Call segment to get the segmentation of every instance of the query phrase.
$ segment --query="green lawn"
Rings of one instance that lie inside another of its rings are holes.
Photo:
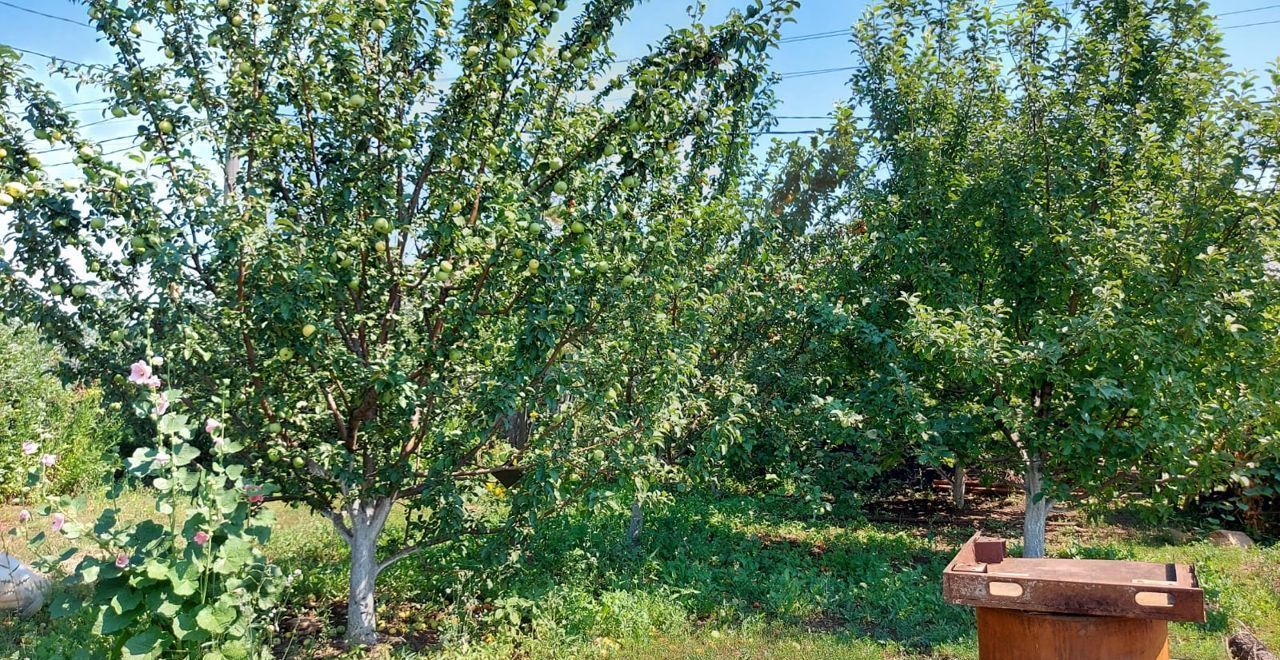
[[[405,560],[382,576],[383,629],[397,640],[376,657],[551,658],[588,657],[651,658],[973,658],[975,654],[972,612],[942,603],[938,576],[956,547],[973,532],[970,526],[931,525],[927,528],[863,522],[832,516],[814,519],[787,498],[689,497],[649,513],[641,543],[634,549],[622,542],[623,514],[564,519],[535,542],[521,545],[519,555],[500,569],[487,569],[486,546],[473,544]],[[1213,606],[1208,624],[1172,626],[1175,658],[1222,658],[1224,637],[1240,621],[1275,648],[1280,648],[1280,545],[1244,550],[1195,543],[1172,545],[1168,537],[1127,528],[1080,523],[1051,535],[1051,549],[1059,555],[1195,563]],[[301,572],[280,621],[279,654],[297,658],[342,656],[330,642],[341,633],[337,611],[344,587],[343,548],[324,520],[301,511],[281,509],[279,526],[268,553],[288,570]],[[0,657],[53,658],[96,647],[84,620],[52,624],[42,617],[32,621],[0,621]],[[135,494],[126,499],[131,515],[147,515],[146,496]],[[455,552],[457,570],[438,570],[443,552]],[[1013,535],[1007,522],[995,531]]]

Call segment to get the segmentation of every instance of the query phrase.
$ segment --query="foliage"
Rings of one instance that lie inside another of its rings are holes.
[[[608,44],[634,0],[593,0],[559,37],[564,2],[472,1],[456,12],[452,2],[290,0],[269,5],[220,1],[119,3],[90,0],[90,18],[118,56],[113,66],[80,68],[72,74],[109,90],[116,116],[138,116],[141,149],[124,168],[79,135],[76,121],[6,55],[0,63],[0,83],[26,112],[4,116],[2,172],[11,185],[14,298],[88,364],[121,368],[148,338],[173,367],[197,375],[189,385],[198,402],[227,382],[228,427],[246,439],[253,470],[330,518],[352,550],[349,636],[362,643],[374,639],[374,579],[391,562],[429,546],[536,523],[573,499],[645,493],[650,480],[670,476],[656,448],[689,420],[684,397],[701,355],[706,255],[730,241],[742,222],[734,204],[752,135],[768,105],[764,60],[795,0],[757,1],[710,26],[695,4],[694,21],[622,68]],[[51,181],[24,135],[26,127],[73,152],[83,181]],[[467,504],[493,487],[495,474],[506,480],[510,509],[496,520],[478,520]],[[412,526],[394,547],[376,547],[394,503],[405,504]],[[149,57],[142,34],[163,44],[163,57]],[[89,272],[74,269],[69,253],[80,254]]]
[[[981,2],[936,3],[901,0],[873,8],[853,30],[860,63],[851,78],[851,98],[832,131],[811,145],[779,149],[771,193],[783,223],[813,227],[831,241],[826,297],[842,296],[853,321],[835,329],[841,356],[829,363],[832,387],[871,428],[863,447],[891,457],[906,454],[938,467],[959,463],[1026,475],[1028,552],[1042,553],[1043,520],[1051,502],[1073,500],[1077,488],[1104,502],[1136,492],[1168,509],[1197,493],[1245,476],[1242,454],[1273,437],[1277,280],[1264,271],[1274,257],[1277,210],[1275,157],[1280,124],[1276,92],[1228,68],[1216,28],[1202,3],[1174,0],[1123,3],[1027,1],[1007,15],[995,15]]]
[[[104,474],[115,470],[114,448],[121,434],[121,424],[117,416],[101,409],[101,391],[92,387],[64,387],[55,374],[62,360],[57,350],[42,340],[33,328],[0,321],[0,499],[10,499],[24,495],[26,470],[22,460],[29,455],[22,447],[32,442],[39,453],[57,456],[57,464],[47,473],[48,487],[60,494],[74,493],[98,483]]]
[[[719,496],[694,491],[671,503],[650,508],[647,527],[634,550],[620,542],[617,531],[626,525],[626,513],[609,516],[574,510],[550,523],[536,543],[524,549],[529,559],[516,571],[503,571],[492,586],[475,586],[488,571],[477,563],[458,573],[440,574],[436,557],[416,556],[398,564],[382,576],[383,624],[390,634],[408,641],[392,650],[392,657],[539,658],[600,656],[603,649],[611,657],[744,657],[976,658],[971,611],[942,604],[936,576],[957,546],[973,532],[967,525],[938,523],[929,530],[863,521],[835,513],[815,519],[799,498]],[[1179,657],[1207,660],[1221,658],[1222,636],[1243,622],[1273,648],[1280,644],[1280,596],[1272,586],[1280,576],[1280,546],[1265,545],[1249,550],[1170,540],[1168,524],[1149,529],[1083,523],[1054,529],[1055,556],[1194,563],[1216,606],[1207,624],[1171,624],[1172,652]],[[282,658],[323,656],[341,635],[341,619],[329,619],[330,606],[344,597],[346,584],[341,572],[342,551],[327,520],[277,506],[280,522],[264,552],[286,569],[307,569],[291,590],[287,607],[305,620],[315,615],[325,630],[297,634],[276,648]],[[85,640],[90,622],[59,620],[61,636],[48,634],[48,621],[0,621],[0,657],[59,657],[36,648],[54,648],[60,636]],[[994,533],[1016,533],[1016,524],[991,527]],[[147,509],[146,493],[125,496]],[[458,552],[466,545],[432,551]]]
[[[261,504],[269,488],[248,482],[242,465],[229,462],[244,446],[227,438],[218,423],[212,419],[203,427],[211,439],[212,459],[207,466],[198,462],[202,453],[192,442],[195,429],[189,417],[168,402],[182,399],[180,390],[151,391],[135,408],[155,423],[157,441],[153,447],[138,448],[128,462],[130,474],[154,490],[154,516],[135,521],[120,522],[116,501],[124,482],[116,483],[110,504],[99,512],[85,512],[85,499],[51,495],[34,512],[48,521],[53,534],[92,545],[49,606],[52,618],[80,617],[81,609],[88,609],[94,635],[107,638],[112,657],[140,659],[179,655],[216,660],[270,656],[265,637],[270,614],[276,608],[286,581],[278,568],[265,560],[260,547],[268,541],[275,517]],[[37,563],[49,572],[81,551],[69,547],[57,555],[43,554]],[[38,553],[48,538],[43,530],[28,539]],[[45,467],[33,467],[32,484],[43,484]],[[20,529],[38,524],[24,521]]]

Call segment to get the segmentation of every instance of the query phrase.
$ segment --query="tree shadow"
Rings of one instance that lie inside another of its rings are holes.
[[[974,632],[973,611],[942,602],[940,575],[956,549],[971,532],[942,528],[929,533],[845,519],[816,518],[754,498],[719,498],[712,500],[692,497],[647,513],[639,543],[634,548],[624,541],[625,518],[621,516],[602,525],[600,516],[546,533],[532,552],[537,558],[505,584],[505,591],[535,601],[556,598],[566,584],[590,585],[591,596],[621,592],[658,594],[679,605],[687,619],[706,625],[735,625],[753,621],[775,622],[806,631],[897,643],[921,651],[943,644],[971,642]],[[599,629],[582,633],[603,634]]]

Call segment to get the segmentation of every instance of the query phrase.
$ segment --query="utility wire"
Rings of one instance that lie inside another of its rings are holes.
[[[1248,13],[1249,13],[1271,9],[1280,8],[1280,4],[1273,4],[1247,9],[1237,10],[1225,12],[1221,12],[1216,15],[1218,17]]]
[[[42,52],[30,50],[14,46],[7,44],[3,44],[7,47],[17,52],[42,58],[55,62],[64,62],[78,66],[91,68],[96,67],[100,67],[103,65],[93,64],[89,64],[66,58],[47,54]]]
[[[6,0],[0,0],[0,5],[6,6],[31,14],[48,19],[71,24],[97,32],[97,27],[90,23],[44,12],[15,4]],[[154,44],[158,43],[151,40],[139,38],[139,40],[145,43]]]
[[[859,67],[854,66],[847,66],[845,67],[837,67],[789,72],[779,74],[780,78],[784,79],[788,79],[812,76],[853,70]]]
[[[1280,20],[1273,20],[1269,21],[1258,22],[1221,27],[1222,30],[1242,28],[1267,25],[1280,24]]]
[[[21,6],[5,0],[0,0],[0,5],[11,7],[20,11],[50,19],[91,29],[94,29],[92,25],[79,21],[65,17],[47,13],[37,10]]]

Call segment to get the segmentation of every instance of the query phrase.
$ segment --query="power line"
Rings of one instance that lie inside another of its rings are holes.
[[[6,44],[5,46],[15,51],[25,54],[43,58],[55,62],[60,61],[83,67],[97,67],[102,65],[88,64],[67,58],[50,55],[46,53],[26,49]]]
[[[103,97],[103,98],[81,101],[63,105],[63,108],[70,108],[94,104],[109,100],[113,97]],[[89,110],[100,109],[102,108],[92,108]]]
[[[1249,9],[1237,10],[1226,12],[1222,12],[1216,15],[1218,17],[1248,13],[1266,10],[1269,9],[1280,8],[1280,4],[1273,4]]]
[[[812,76],[853,70],[859,67],[854,66],[847,66],[845,67],[837,67],[789,72],[779,74],[780,78],[784,79],[788,79]]]
[[[110,138],[108,138],[95,142],[96,145],[100,145],[112,142],[116,142],[122,140],[136,138],[140,136],[136,133],[134,134],[117,136]],[[38,155],[44,155],[52,153],[56,153],[64,151],[67,147],[57,147],[35,152],[34,153]]]
[[[1276,24],[1280,24],[1280,20],[1273,20],[1269,21],[1258,22],[1221,27],[1222,30],[1242,28]]]
[[[99,157],[103,157],[122,153],[133,148],[133,145],[128,145],[126,146],[98,154]],[[56,163],[45,166],[48,168],[57,167],[75,164],[75,160]]]
[[[98,28],[90,23],[44,12],[15,4],[6,0],[0,0],[0,5],[6,6],[31,14],[48,19],[71,24],[80,27],[97,32]],[[158,43],[151,40],[139,38],[139,40],[145,43],[152,44]]]
[[[64,17],[21,6],[4,0],[0,0],[0,5],[11,7],[20,11],[50,19],[67,23],[90,29],[95,29],[93,26],[87,23]]]

